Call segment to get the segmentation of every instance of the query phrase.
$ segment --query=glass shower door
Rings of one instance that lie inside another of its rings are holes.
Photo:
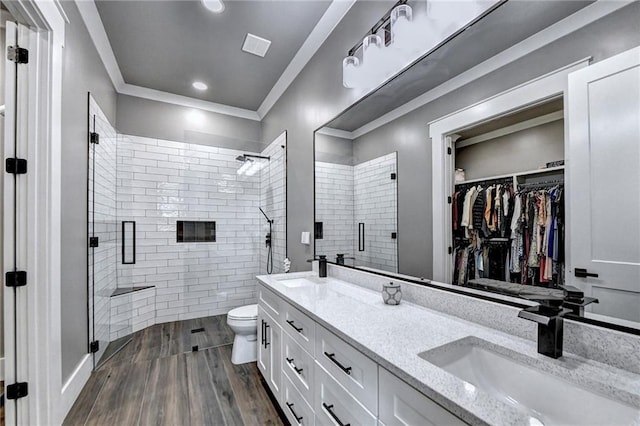
[[[116,132],[104,115],[93,97],[89,94],[89,120],[88,135],[89,157],[88,194],[88,281],[89,313],[89,349],[93,354],[94,368],[99,364],[111,339],[111,322],[118,312],[112,312],[111,297],[117,286],[117,238],[116,193]]]

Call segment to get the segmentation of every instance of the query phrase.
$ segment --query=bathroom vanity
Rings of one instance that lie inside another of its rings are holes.
[[[592,347],[593,358],[574,354],[590,340],[589,334],[598,332],[566,322],[564,356],[557,360],[537,354],[534,323],[517,318],[518,308],[504,305],[496,308],[494,303],[398,280],[406,299],[398,306],[384,305],[379,289],[386,277],[330,264],[328,278],[320,278],[313,272],[264,276],[258,276],[258,367],[287,418],[293,425],[334,424],[338,425],[513,424],[539,425],[566,424],[640,424],[640,369],[637,358],[640,339],[615,341],[610,339],[629,339],[628,335],[611,333],[600,345],[617,345],[607,356]],[[435,299],[442,309],[434,310],[429,301]],[[511,325],[498,325],[509,317]]]

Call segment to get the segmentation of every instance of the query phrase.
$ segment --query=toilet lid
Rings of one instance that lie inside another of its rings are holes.
[[[228,318],[239,320],[255,320],[257,317],[257,304],[251,304],[253,305],[248,305],[235,308],[228,313]]]

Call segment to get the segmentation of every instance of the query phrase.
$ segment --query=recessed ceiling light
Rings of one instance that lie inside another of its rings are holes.
[[[224,3],[220,0],[202,0],[203,5],[208,9],[213,12],[215,13],[219,13],[223,12],[225,8]]]
[[[195,81],[192,85],[195,89],[203,91],[207,89],[209,87],[204,83],[199,81]]]
[[[261,57],[265,56],[270,46],[271,41],[253,34],[247,33],[242,49],[244,51]]]

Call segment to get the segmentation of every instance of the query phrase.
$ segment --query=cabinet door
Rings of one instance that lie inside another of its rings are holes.
[[[640,209],[640,108],[640,47],[615,56],[569,75],[568,102],[568,116],[569,120],[567,200],[569,233],[567,241],[569,250],[567,282],[582,288],[586,295],[598,298],[601,303],[591,305],[592,312],[640,322],[640,223],[638,216]],[[576,277],[576,268],[584,268],[598,277]]]
[[[265,344],[270,353],[268,357],[269,365],[269,371],[268,382],[271,389],[279,403],[281,400],[282,386],[282,330],[278,323],[267,316],[266,327],[266,340]]]
[[[383,368],[379,368],[379,422],[387,426],[393,426],[397,425],[408,426],[451,425],[464,425],[465,423],[443,408]]]
[[[266,316],[264,311],[261,305],[258,305],[258,312],[257,322],[258,330],[258,338],[257,336],[258,348],[257,363],[258,367],[264,378],[268,381],[270,371],[269,370],[270,361],[269,359],[270,355],[270,351],[265,344],[266,334],[265,332],[266,328]]]
[[[259,306],[258,311],[258,357],[257,361],[258,367],[277,400],[281,401],[282,365],[282,331],[279,325]]]

